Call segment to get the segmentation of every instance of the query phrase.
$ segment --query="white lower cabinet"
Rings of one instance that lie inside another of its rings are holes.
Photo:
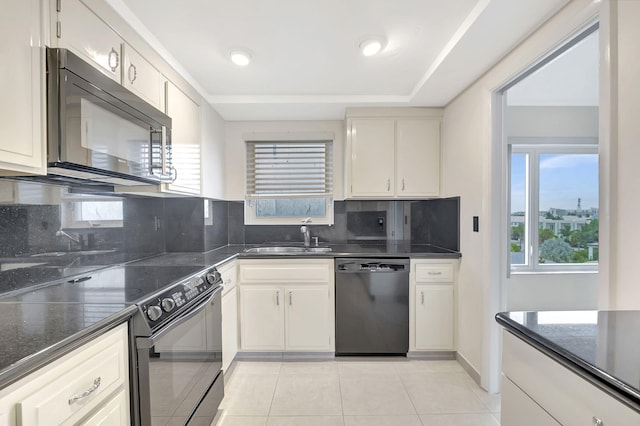
[[[227,372],[238,351],[238,298],[237,277],[237,266],[236,261],[231,261],[217,268],[222,277],[224,288],[222,296],[222,369]]]
[[[106,404],[99,409],[91,416],[81,423],[84,426],[106,426],[125,425],[130,423],[130,412],[128,392],[122,390],[116,395]]]
[[[284,288],[278,287],[253,285],[255,286],[242,285],[240,294],[241,306],[241,341],[243,350],[284,350],[284,310],[282,297]]]
[[[298,351],[331,352],[335,350],[334,340],[334,288],[333,259],[291,259],[285,260],[246,260],[239,265],[240,297],[241,350],[246,351]]]
[[[453,312],[454,309],[453,302],[454,293],[452,284],[418,284],[416,288],[415,319],[416,326],[415,341],[415,346],[417,350],[454,350]]]
[[[502,359],[503,381],[501,411],[501,426],[531,426],[559,424],[569,426],[594,425],[605,426],[640,426],[640,414],[617,400],[550,357],[507,331],[503,335],[503,355]]]
[[[130,421],[129,396],[128,343],[127,325],[124,324],[78,348],[13,384],[0,391],[0,425],[41,425],[106,424],[128,425]]]
[[[455,317],[456,313],[455,304],[455,286],[456,282],[455,273],[456,260],[416,259],[412,259],[410,277],[410,351],[455,351]]]

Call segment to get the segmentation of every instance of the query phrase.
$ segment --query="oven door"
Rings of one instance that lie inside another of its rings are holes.
[[[136,337],[136,343],[138,370],[138,392],[140,425],[160,424],[184,425],[192,421],[204,424],[210,424],[217,413],[218,406],[224,395],[222,371],[221,304],[221,288],[217,288],[212,295],[173,321],[149,338]]]

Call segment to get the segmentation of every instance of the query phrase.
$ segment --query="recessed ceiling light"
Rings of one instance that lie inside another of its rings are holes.
[[[382,48],[382,42],[377,39],[369,39],[362,42],[359,47],[360,47],[361,51],[364,56],[372,56],[380,52]]]
[[[230,52],[230,57],[232,62],[237,65],[240,66],[245,66],[249,64],[251,60],[251,58],[250,54],[244,51],[236,50]]]

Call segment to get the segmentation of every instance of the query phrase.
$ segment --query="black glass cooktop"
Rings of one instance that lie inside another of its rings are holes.
[[[16,294],[0,297],[0,302],[58,303],[99,303],[132,304],[144,299],[175,282],[203,270],[203,266],[139,266],[126,265],[85,272],[69,278],[69,280]]]

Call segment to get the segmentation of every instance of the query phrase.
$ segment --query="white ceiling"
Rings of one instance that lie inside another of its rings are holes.
[[[444,106],[569,0],[286,0],[192,0],[185,2],[165,0],[106,0],[204,96],[225,120],[323,120],[344,118],[344,107],[373,106]],[[387,43],[379,55],[366,58],[357,49],[361,41],[372,36],[382,36]],[[229,51],[239,48],[248,50],[252,56],[252,64],[242,69],[229,61]]]

